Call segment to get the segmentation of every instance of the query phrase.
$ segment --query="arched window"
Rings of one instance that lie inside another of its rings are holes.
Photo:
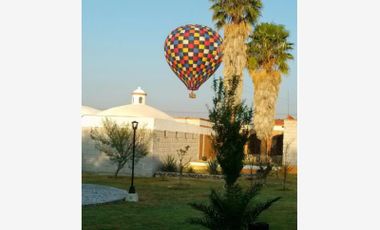
[[[141,97],[139,97],[139,103],[142,104],[142,102],[143,98]]]

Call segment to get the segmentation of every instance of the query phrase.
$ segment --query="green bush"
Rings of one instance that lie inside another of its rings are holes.
[[[208,161],[208,171],[211,175],[215,175],[218,174],[218,161],[215,159]]]
[[[247,154],[249,155],[246,155],[244,161],[243,159],[243,164],[246,165],[256,165],[258,164],[256,158],[257,157],[251,154]]]
[[[165,159],[162,163],[161,171],[168,172],[177,172],[177,168],[176,164],[177,165],[175,157],[171,155],[167,155]]]
[[[190,167],[187,167],[187,173],[195,173],[195,171],[192,166],[188,166]]]
[[[257,184],[246,191],[243,191],[241,187],[236,184],[226,188],[228,189],[222,194],[217,193],[214,189],[209,196],[210,204],[198,203],[189,203],[193,208],[203,213],[203,217],[192,218],[188,219],[188,223],[201,225],[209,229],[230,230],[248,229],[249,226],[255,223],[260,213],[267,209],[275,202],[281,198],[279,197],[260,202],[254,199],[258,194],[262,187],[262,184]]]

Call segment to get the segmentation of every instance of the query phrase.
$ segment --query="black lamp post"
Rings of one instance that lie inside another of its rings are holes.
[[[133,148],[132,165],[132,174],[131,185],[129,189],[129,193],[135,193],[135,189],[133,184],[134,178],[134,169],[135,153],[135,142],[136,130],[138,126],[138,122],[137,121],[133,121],[132,123],[133,133]]]

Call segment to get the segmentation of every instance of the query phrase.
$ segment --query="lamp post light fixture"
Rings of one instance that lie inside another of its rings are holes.
[[[129,193],[132,194],[136,193],[135,192],[135,188],[133,184],[134,180],[134,169],[135,153],[135,144],[136,130],[138,126],[138,122],[137,121],[133,121],[132,123],[133,133],[133,148],[132,165],[132,172],[131,185],[129,189]]]

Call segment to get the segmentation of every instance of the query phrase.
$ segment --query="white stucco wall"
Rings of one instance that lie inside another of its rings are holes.
[[[273,131],[279,131],[283,132],[284,131],[284,127],[279,125],[274,125],[273,127]]]
[[[95,143],[90,137],[90,132],[91,128],[82,128],[82,172],[89,172],[109,174],[113,174],[116,169],[116,165],[112,164],[112,163],[106,155],[95,148]],[[152,176],[156,169],[159,164],[159,160],[151,154],[153,149],[153,137],[149,144],[149,154],[145,157],[139,160],[135,165],[135,176]],[[131,168],[127,165],[118,173],[121,175],[131,175]]]
[[[182,123],[198,125],[197,126],[211,127],[212,125],[213,124],[209,121],[204,119],[198,118],[191,118],[181,117],[177,117],[179,118],[175,118],[175,121]]]
[[[135,165],[135,176],[152,176],[160,166],[162,160],[169,154],[176,156],[176,150],[189,145],[190,147],[185,161],[190,158],[197,161],[199,152],[199,140],[200,134],[211,135],[211,129],[190,124],[181,123],[171,120],[137,117],[107,116],[111,119],[115,121],[119,124],[128,124],[135,120],[139,122],[139,128],[144,127],[152,132],[152,136],[149,148],[149,154]],[[82,170],[85,172],[90,172],[111,174],[115,172],[116,166],[111,163],[106,155],[95,148],[95,143],[89,136],[91,128],[102,126],[102,122],[105,117],[98,115],[90,115],[86,116],[82,116]],[[120,171],[120,175],[131,175],[131,169],[127,166]]]
[[[210,135],[212,131],[211,128],[202,127],[192,124],[181,123],[179,122],[169,120],[159,119],[155,119],[154,124],[154,130],[158,130],[175,132],[192,133]]]
[[[153,150],[153,154],[163,161],[167,156],[167,155],[171,155],[176,156],[177,150],[183,148],[188,145],[190,146],[188,151],[184,160],[186,163],[189,159],[193,160],[198,160],[200,135],[193,133],[175,132],[155,130],[154,133]]]
[[[297,164],[297,120],[284,120],[284,130],[283,151],[284,152],[283,159],[283,164],[288,163],[289,165],[296,166]]]

